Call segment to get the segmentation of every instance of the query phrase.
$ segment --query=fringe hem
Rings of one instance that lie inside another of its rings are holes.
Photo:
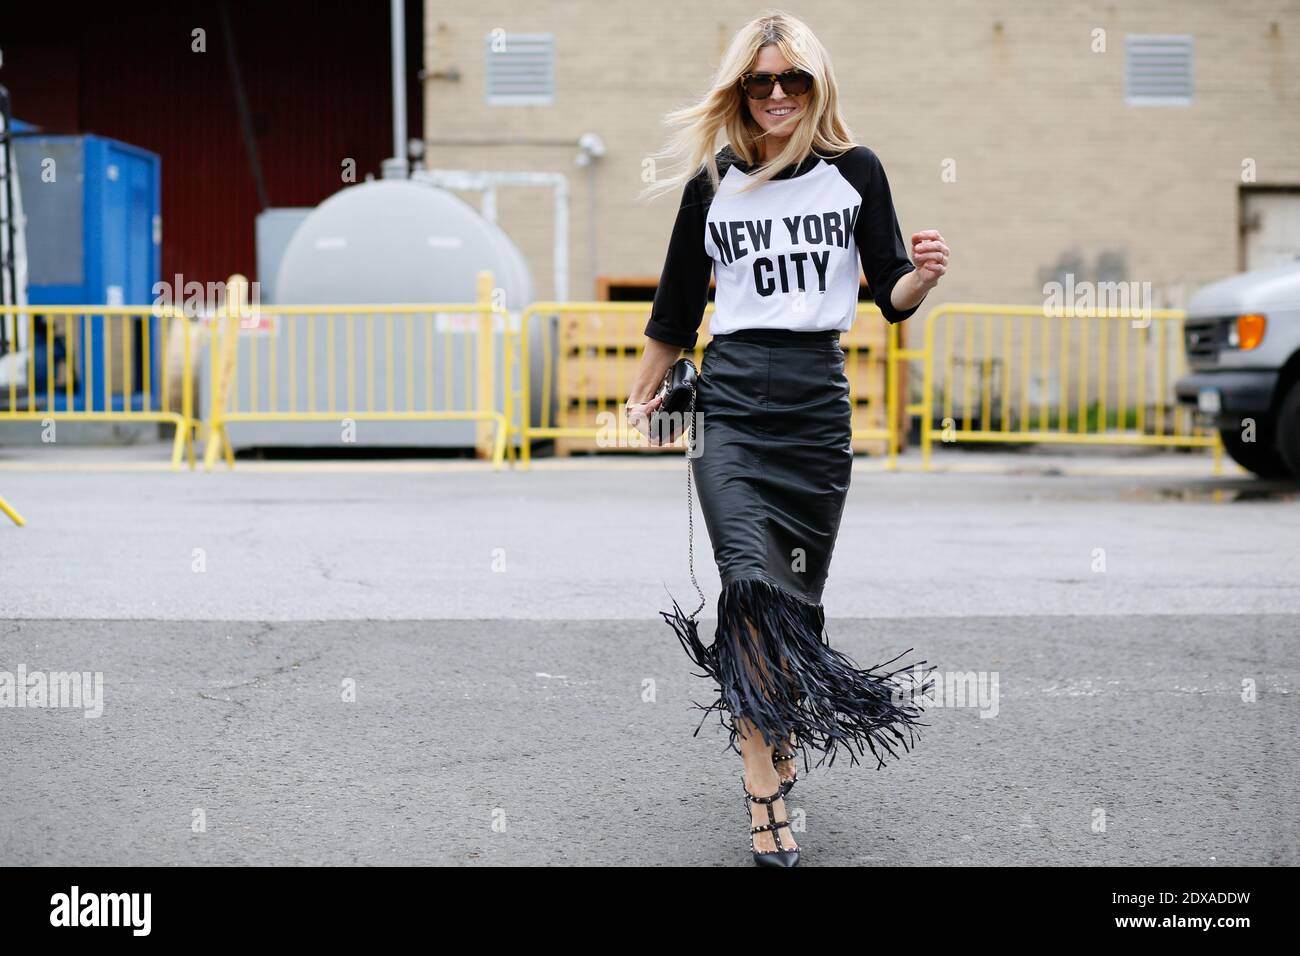
[[[843,653],[831,647],[824,633],[824,610],[761,578],[735,580],[724,587],[718,601],[718,625],[714,643],[706,648],[700,640],[697,623],[685,615],[674,598],[673,612],[659,611],[703,676],[714,681],[719,695],[711,705],[693,704],[705,712],[695,736],[713,711],[729,734],[728,747],[739,754],[737,720],[744,719],[771,745],[794,734],[807,769],[809,749],[823,754],[817,765],[832,765],[840,747],[845,748],[853,765],[869,751],[883,768],[886,754],[896,758],[899,745],[906,753],[914,746],[923,711],[918,700],[933,690],[925,660],[881,673],[884,668],[911,652],[910,648],[889,661],[862,671]],[[894,678],[905,671],[911,674],[906,687]],[[759,635],[755,641],[744,619],[751,620]]]

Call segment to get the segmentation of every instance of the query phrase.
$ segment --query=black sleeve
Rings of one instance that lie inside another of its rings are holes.
[[[713,263],[704,246],[708,202],[705,198],[707,170],[703,170],[685,185],[649,319],[644,331],[646,336],[688,349],[694,348],[707,302]]]
[[[884,169],[874,152],[863,147],[867,157],[862,207],[855,223],[854,236],[863,269],[875,303],[889,323],[899,323],[917,311],[921,303],[903,312],[894,308],[890,299],[893,288],[899,279],[916,268],[910,259],[900,229]]]

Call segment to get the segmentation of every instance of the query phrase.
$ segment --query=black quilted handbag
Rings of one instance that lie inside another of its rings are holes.
[[[698,371],[691,358],[681,358],[674,363],[667,372],[657,393],[663,400],[651,417],[651,434],[665,444],[670,444],[681,435],[683,427],[689,426],[689,418],[693,411]]]

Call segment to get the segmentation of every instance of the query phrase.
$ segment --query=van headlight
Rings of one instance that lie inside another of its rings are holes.
[[[1256,348],[1262,341],[1265,332],[1266,320],[1263,314],[1251,313],[1236,316],[1235,320],[1229,322],[1227,343],[1230,347],[1242,350],[1250,350]]]

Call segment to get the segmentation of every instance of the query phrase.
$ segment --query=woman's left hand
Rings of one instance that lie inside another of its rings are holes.
[[[914,233],[911,238],[912,258],[917,271],[917,279],[926,287],[933,287],[945,273],[949,252],[949,248],[938,231],[931,229]]]
[[[625,404],[625,415],[629,424],[639,432],[650,439],[650,445],[662,444],[653,433],[653,423],[651,417],[663,402],[663,396],[657,395],[648,401],[643,403],[628,400]]]

